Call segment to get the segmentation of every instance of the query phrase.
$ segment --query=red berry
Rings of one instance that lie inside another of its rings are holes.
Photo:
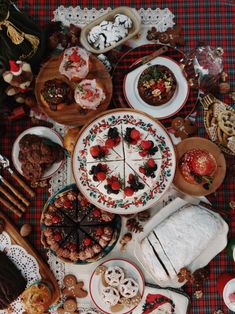
[[[133,139],[132,141],[131,139],[131,144],[134,145],[138,144],[137,143],[137,140]]]
[[[139,167],[139,171],[144,174],[145,174],[145,168],[143,167]]]
[[[88,237],[84,239],[83,242],[85,246],[89,246],[91,243],[92,242],[90,238],[88,238]]]
[[[138,130],[134,129],[133,129],[130,134],[131,139],[138,141],[140,138],[140,132]]]
[[[101,149],[99,145],[95,145],[97,146],[93,146],[90,148],[90,152],[92,156],[92,157],[96,158],[94,157],[98,157],[101,151]]]
[[[124,190],[124,194],[129,197],[133,195],[134,191],[131,187],[126,187]]]
[[[117,181],[116,181],[112,183],[111,186],[112,190],[120,190],[121,186],[121,184]]]
[[[62,237],[60,233],[56,233],[54,236],[54,240],[57,242],[61,241]]]
[[[65,208],[73,208],[73,206],[72,202],[68,200],[64,200],[63,204]]]
[[[109,152],[109,151],[108,147],[103,146],[102,149],[102,153],[103,151],[106,156]]]
[[[114,139],[115,143],[115,147],[116,146],[120,143],[121,139],[120,136],[118,136]]]
[[[113,139],[109,138],[105,141],[105,146],[109,148],[113,148],[115,145],[115,141]]]
[[[147,150],[151,148],[152,148],[153,144],[153,142],[148,140],[142,140],[140,146],[141,144],[141,148],[145,150]]]
[[[106,175],[105,172],[98,172],[96,175],[97,180],[100,181],[104,181],[106,179]]]
[[[131,182],[133,180],[134,176],[133,174],[129,174],[128,181],[129,182]]]
[[[146,157],[148,153],[146,150],[142,150],[144,151],[140,151],[139,154],[141,157]]]
[[[93,211],[93,215],[96,217],[100,217],[101,215],[101,213],[99,209],[94,209]]]
[[[104,232],[102,227],[98,227],[96,230],[96,235],[99,236],[103,235],[103,231]]]
[[[59,223],[61,219],[60,218],[59,216],[53,216],[52,219],[53,224],[55,224]]]
[[[77,250],[77,245],[75,243],[71,243],[70,246],[70,250],[74,252],[75,251]]]
[[[147,161],[147,165],[151,168],[154,168],[156,164],[153,158],[151,158]]]

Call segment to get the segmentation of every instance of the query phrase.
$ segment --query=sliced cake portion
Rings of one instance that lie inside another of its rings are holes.
[[[163,265],[159,259],[158,255],[155,252],[153,247],[150,243],[147,237],[142,241],[141,246],[142,251],[141,253],[142,257],[149,269],[154,275],[155,277],[159,279],[159,281],[167,281],[169,280],[169,276],[164,265]]]
[[[177,273],[184,267],[188,267],[203,251],[222,229],[221,221],[217,217],[207,210],[201,207],[188,205],[177,211],[161,222],[158,226],[153,229],[160,243],[176,272]]]
[[[148,239],[154,250],[155,254],[157,254],[158,258],[159,258],[166,269],[169,276],[172,280],[177,274],[177,273],[174,269],[168,257],[165,253],[163,248],[160,243],[154,231],[153,231],[149,234]]]
[[[123,195],[124,184],[123,180],[124,176],[124,162],[122,161],[117,161],[115,162],[107,162],[107,164],[110,169],[111,170],[109,174],[107,174],[106,179],[102,181],[100,185],[98,187],[99,191],[105,195],[109,194],[112,198],[116,199],[120,199],[123,198],[124,194]]]
[[[109,149],[111,149],[119,155],[121,159],[124,159],[123,144],[123,140],[121,123],[114,126],[107,129],[107,128],[103,131],[99,132],[97,135],[98,138],[105,142],[105,146]]]
[[[111,176],[112,172],[117,168],[117,164],[115,163],[119,163],[119,161],[115,162],[116,161],[108,162],[90,163],[87,164],[87,170],[91,178],[92,182],[95,187],[98,187],[102,182],[107,180],[107,178]]]
[[[161,168],[162,160],[160,159],[147,158],[149,159],[135,160],[130,161],[132,160],[127,161],[127,163],[136,173],[149,187],[154,187],[156,184],[158,180],[159,175],[161,171]]]
[[[143,193],[148,191],[149,189],[148,185],[147,185],[127,163],[125,163],[124,176],[125,180],[124,185],[125,186],[124,191],[124,195],[127,197],[137,196],[141,196]]]

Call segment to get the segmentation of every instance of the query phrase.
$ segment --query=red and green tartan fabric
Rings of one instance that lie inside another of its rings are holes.
[[[101,1],[95,0],[91,1],[83,0],[82,2],[61,0],[57,1],[53,0],[47,1],[30,0],[26,1],[21,0],[16,2],[17,6],[26,13],[33,17],[33,19],[43,27],[53,18],[53,12],[58,6],[62,5],[67,6],[71,5],[91,8],[114,7],[125,5],[137,8],[164,8],[168,7],[175,15],[175,22],[182,25],[184,30],[185,43],[184,51],[194,48],[198,41],[205,41],[212,46],[222,46],[224,50],[224,66],[225,70],[229,75],[229,80],[233,90],[235,87],[235,29],[234,23],[235,17],[235,2],[232,0],[199,0],[195,1],[191,0],[180,0],[152,1],[148,0],[128,1]],[[231,313],[225,306],[221,297],[217,292],[216,284],[218,276],[224,272],[234,272],[235,265],[232,259],[223,252],[216,256],[210,264],[210,279],[206,281],[203,287],[203,294],[202,298],[197,300],[190,287],[185,287],[185,291],[189,293],[192,297],[190,313],[197,314],[212,314],[219,309],[226,313]],[[229,206],[229,201],[235,201],[235,158],[226,156],[227,164],[227,174],[224,182],[217,192],[209,197],[214,207],[225,209],[231,213],[228,223],[230,228],[229,237],[235,236],[235,216]],[[47,189],[37,189],[37,195],[26,215],[21,220],[15,220],[16,225],[20,227],[25,222],[33,224],[33,232],[29,239],[33,246],[43,253],[42,247],[40,243],[40,215],[44,204],[48,196]],[[11,158],[11,153],[12,145],[16,137],[24,130],[30,127],[30,122],[26,119],[7,125],[6,131],[0,141],[0,152]],[[207,137],[205,133],[203,122],[202,108],[198,105],[198,132],[200,136]],[[234,106],[231,99],[229,105]]]

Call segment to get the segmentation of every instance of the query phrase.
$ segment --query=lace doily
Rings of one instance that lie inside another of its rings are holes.
[[[28,254],[24,248],[18,245],[12,245],[10,237],[7,232],[4,231],[0,236],[0,250],[5,252],[9,258],[16,266],[21,272],[23,276],[27,281],[27,288],[35,282],[40,280],[41,276],[39,270],[39,266],[36,260],[32,255]],[[11,304],[14,314],[22,314],[24,311],[20,300],[18,299]],[[6,311],[2,310],[0,313],[3,314],[7,313]]]
[[[64,26],[68,26],[72,23],[78,26],[82,26],[88,23],[106,13],[112,10],[110,7],[106,9],[97,9],[93,8],[91,9],[85,8],[83,9],[79,6],[75,7],[69,6],[70,7],[59,6],[54,12],[54,17],[53,21],[60,21]],[[167,28],[173,27],[175,25],[174,18],[174,14],[167,8],[161,10],[160,8],[154,9],[149,8],[145,9],[142,8],[137,11],[141,18],[143,25],[154,25],[159,32],[163,32],[167,30]]]

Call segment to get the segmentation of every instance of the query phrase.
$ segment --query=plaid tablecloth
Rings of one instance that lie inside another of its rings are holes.
[[[200,39],[213,46],[222,46],[224,50],[224,65],[225,71],[229,73],[229,78],[231,86],[235,88],[235,27],[234,23],[235,19],[235,2],[232,0],[199,0],[195,1],[191,0],[182,0],[152,1],[148,0],[142,1],[122,1],[118,0],[110,1],[101,1],[95,0],[91,1],[83,0],[82,2],[61,0],[61,1],[52,0],[48,1],[43,0],[39,1],[33,0],[23,1],[22,0],[15,2],[19,7],[34,18],[42,27],[53,18],[53,11],[60,5],[68,6],[68,5],[92,8],[110,7],[116,7],[121,5],[125,5],[140,8],[163,8],[168,7],[175,15],[175,23],[183,25],[186,42],[184,49],[186,51],[194,47]],[[184,289],[192,296],[192,300],[190,313],[211,314],[220,309],[225,313],[229,313],[221,298],[217,292],[216,284],[219,274],[225,272],[233,272],[235,268],[233,260],[227,256],[226,252],[221,252],[210,264],[210,279],[205,282],[203,289],[203,295],[201,299],[197,300],[189,286]],[[235,236],[235,223],[234,216],[229,208],[229,201],[235,201],[235,158],[226,156],[228,169],[225,181],[216,194],[210,196],[210,199],[215,207],[222,208],[231,212],[230,218],[228,222],[230,227],[229,238]],[[44,254],[40,242],[40,225],[39,223],[41,210],[48,196],[47,189],[37,189],[37,195],[28,212],[22,219],[15,221],[16,225],[20,226],[25,222],[30,222],[33,226],[33,232],[30,238],[31,243]],[[17,135],[30,126],[30,121],[26,119],[8,125],[5,133],[0,142],[0,151],[9,157],[11,156],[12,145]],[[205,136],[202,119],[202,112],[198,107],[199,117],[198,115],[199,133],[201,136]],[[234,105],[230,99],[230,105]]]

